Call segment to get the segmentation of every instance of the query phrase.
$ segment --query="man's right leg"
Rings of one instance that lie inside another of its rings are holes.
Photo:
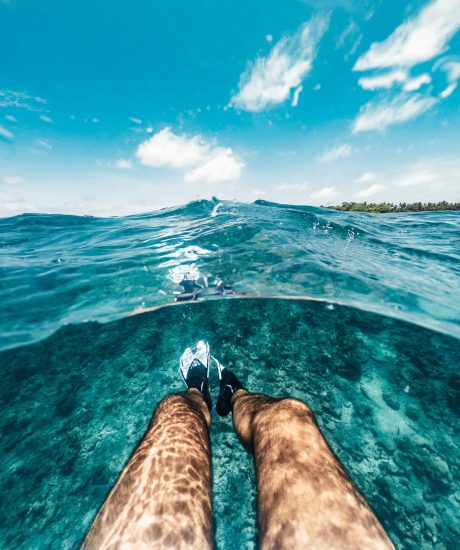
[[[221,396],[226,393],[226,399],[221,398],[217,405],[219,414],[232,410],[234,427],[240,439],[247,449],[253,452],[257,474],[259,531],[260,545],[262,549],[322,548],[326,549],[341,548],[389,549],[394,547],[375,515],[330,448],[322,435],[311,411],[303,402],[293,399],[276,399],[259,394],[252,394],[245,390],[230,371],[224,368],[224,375],[221,380]]]

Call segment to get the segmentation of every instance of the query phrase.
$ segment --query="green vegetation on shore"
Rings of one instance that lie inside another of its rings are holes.
[[[419,202],[413,203],[401,203],[397,204],[382,202],[384,203],[369,203],[365,202],[361,203],[355,202],[344,202],[340,205],[326,207],[328,208],[341,211],[354,211],[376,213],[416,212],[427,211],[437,211],[460,210],[460,203],[449,203],[445,201],[435,203],[423,203]]]

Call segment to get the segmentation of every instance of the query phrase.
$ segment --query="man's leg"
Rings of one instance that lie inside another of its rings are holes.
[[[221,381],[221,394],[216,408],[221,415],[232,409],[234,426],[241,441],[254,455],[257,477],[258,495],[259,540],[262,550],[273,549],[314,548],[323,549],[346,548],[387,549],[394,547],[376,517],[331,450],[321,433],[310,409],[303,402],[293,399],[276,399],[259,394],[252,394],[245,390],[230,370],[223,369]]]
[[[208,384],[208,346],[204,343],[198,350],[199,343],[193,348],[188,348],[181,359],[181,370],[189,390],[185,392],[168,396],[160,404],[142,441],[134,453],[95,519],[82,548],[99,550],[121,548],[169,548],[179,549],[192,548],[209,549],[213,547],[213,525],[211,509],[211,464],[209,430],[211,420]]]
[[[211,509],[211,473],[209,437],[210,413],[199,390],[192,388],[183,393],[169,396],[161,402],[141,443],[134,453],[95,519],[83,545],[84,549],[147,548],[213,548],[213,527]]]

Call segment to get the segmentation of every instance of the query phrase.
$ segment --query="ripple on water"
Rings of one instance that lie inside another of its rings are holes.
[[[238,292],[258,295],[309,296],[324,298],[403,319],[450,334],[460,335],[460,263],[459,242],[460,214],[456,212],[428,212],[413,214],[374,215],[333,211],[319,208],[281,205],[261,201],[251,204],[211,201],[198,201],[184,206],[147,214],[116,218],[101,218],[57,215],[25,215],[0,219],[0,349],[36,341],[65,324],[92,320],[107,321],[122,317],[131,311],[171,302],[181,289],[178,279],[185,274],[205,288],[221,281],[232,281]]]

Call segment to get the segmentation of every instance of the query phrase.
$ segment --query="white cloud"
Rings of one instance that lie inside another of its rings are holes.
[[[188,169],[184,181],[191,182],[199,181],[210,182],[224,181],[238,178],[245,165],[234,157],[232,149],[218,146],[214,143],[207,141],[200,135],[191,136],[174,134],[168,126],[141,144],[136,151],[136,155],[143,165],[158,167],[168,167],[176,169]]]
[[[458,57],[448,56],[450,57],[444,57],[437,61],[433,68],[434,70],[439,69],[446,73],[446,79],[448,84],[444,90],[440,94],[439,92],[439,97],[442,99],[449,97],[457,87],[458,83],[460,79],[460,62]]]
[[[41,139],[37,139],[36,142],[39,145],[44,148],[49,150],[53,149],[53,147],[48,141]]]
[[[332,186],[330,187],[325,187],[315,192],[310,195],[310,198],[315,199],[330,199],[336,196],[337,196],[338,192],[337,193],[336,187]]]
[[[136,154],[141,163],[148,166],[159,167],[165,166],[173,168],[180,168],[189,167],[203,161],[206,157],[209,150],[209,146],[200,135],[189,137],[184,135],[180,136],[173,133],[168,126],[138,146]]]
[[[447,77],[449,82],[457,82],[460,78],[460,62],[456,61],[448,61],[442,64],[442,69],[447,73]]]
[[[390,163],[385,171],[378,174],[378,181],[373,181],[368,184],[370,187],[355,191],[347,190],[360,200],[367,200],[370,196],[375,197],[379,200],[386,200],[392,202],[436,202],[444,200],[454,202],[459,200],[460,178],[460,160],[458,156],[424,158],[412,163],[402,163],[394,162]],[[375,185],[382,185],[380,189],[376,189]]]
[[[460,27],[460,0],[435,0],[427,5],[416,15],[403,23],[383,42],[373,43],[368,51],[357,60],[354,69],[360,71],[364,70],[396,66],[401,67],[411,67],[419,63],[427,61],[447,50],[447,43]]]
[[[368,183],[375,180],[377,176],[376,175],[374,172],[365,172],[359,177],[355,180],[355,183]]]
[[[358,84],[364,89],[369,90],[373,90],[381,88],[387,89],[392,87],[396,83],[400,83],[404,82],[407,78],[407,73],[402,70],[395,70],[384,74],[380,74],[373,76],[367,77],[363,77],[358,80]]]
[[[460,160],[457,155],[456,157],[443,157],[427,159],[422,159],[415,163],[405,167],[399,167],[396,173],[388,178],[389,183],[394,187],[395,193],[399,195],[397,200],[424,201],[439,201],[443,200],[452,201],[458,201],[460,185]]]
[[[308,187],[306,183],[283,183],[278,186],[278,190],[287,191],[293,191],[300,192],[305,191]]]
[[[440,177],[430,169],[425,167],[420,167],[414,169],[408,174],[400,178],[396,181],[396,185],[400,187],[407,187],[417,185],[423,185],[435,183]]]
[[[39,118],[44,122],[48,123],[52,123],[53,121],[49,116],[45,115],[40,115]]]
[[[355,193],[354,194],[354,198],[364,199],[368,198],[373,195],[382,190],[386,188],[382,185],[378,184],[374,184],[370,186],[369,187]]]
[[[357,133],[365,131],[378,130],[382,131],[391,125],[404,122],[415,118],[432,107],[438,100],[431,97],[427,97],[417,94],[410,96],[406,94],[399,94],[396,97],[375,102],[371,102],[363,106],[353,124],[353,133]]]
[[[249,64],[240,79],[239,92],[231,98],[231,103],[235,108],[255,112],[260,112],[267,108],[284,102],[289,98],[292,90],[298,88],[311,69],[313,60],[316,54],[317,44],[328,27],[328,18],[324,16],[316,16],[309,21],[301,25],[293,35],[282,38],[275,44],[267,57],[258,57],[254,62]]]
[[[10,184],[15,185],[13,184],[18,184],[23,182],[23,178],[22,178],[18,176],[4,176],[3,179],[4,183]]]
[[[453,84],[448,85],[439,95],[440,98],[444,99],[448,97],[454,92],[457,87],[457,84],[455,83],[451,83]]]
[[[7,140],[10,140],[14,138],[14,134],[9,130],[1,126],[0,127],[0,138],[3,138]]]
[[[336,146],[329,150],[324,151],[322,154],[317,156],[316,159],[322,162],[328,162],[336,160],[350,157],[353,151],[351,145],[347,143]]]
[[[297,107],[299,99],[300,94],[302,91],[304,86],[300,85],[295,89],[293,96],[291,104],[292,107]]]
[[[33,97],[25,93],[12,90],[0,90],[0,107],[9,107],[22,108],[31,111],[43,111],[42,105],[47,103],[46,100],[40,97]]]
[[[432,80],[431,76],[427,72],[420,75],[412,78],[411,78],[404,84],[403,89],[408,92],[418,90],[422,85],[426,84],[430,84]]]
[[[244,165],[236,160],[233,155],[232,150],[219,147],[214,150],[213,155],[209,160],[186,173],[185,177],[185,181],[189,183],[199,181],[212,183],[213,182],[233,180],[238,178]]]
[[[138,125],[141,125],[142,124],[142,120],[136,117],[129,116],[129,120]]]
[[[266,41],[270,43],[273,41],[273,35],[269,34],[268,33],[265,37]]]
[[[16,123],[18,122],[16,118],[12,115],[6,115],[5,118],[7,120],[10,122]]]
[[[120,169],[131,169],[132,167],[132,161],[128,159],[118,159],[115,164],[116,167]]]

